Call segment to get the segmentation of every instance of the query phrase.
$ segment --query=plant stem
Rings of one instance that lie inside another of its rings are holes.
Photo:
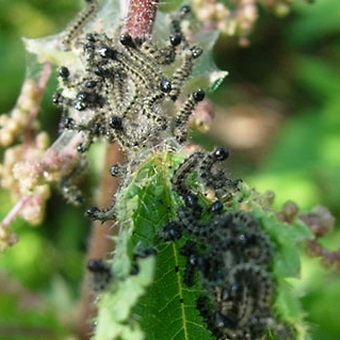
[[[85,261],[92,259],[108,259],[114,248],[112,237],[118,229],[112,227],[112,221],[106,221],[104,224],[99,221],[95,221],[92,225],[92,230],[88,242],[88,249]],[[112,198],[117,190],[119,183],[118,179],[111,176],[108,170],[112,164],[121,163],[123,159],[123,156],[118,144],[115,143],[106,147],[105,161],[100,186],[96,200],[96,205],[100,207],[106,207],[111,205]],[[78,334],[79,339],[88,339],[91,333],[91,320],[95,315],[96,310],[93,301],[95,297],[90,288],[90,278],[87,272],[85,271],[82,289],[82,298],[80,306],[80,314]]]
[[[156,16],[158,5],[158,0],[131,0],[129,7],[128,15],[126,20],[125,29],[132,37],[138,37],[147,35],[151,35],[155,18]]]

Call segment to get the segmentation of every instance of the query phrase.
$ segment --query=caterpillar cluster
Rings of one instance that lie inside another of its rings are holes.
[[[168,41],[160,48],[148,36],[133,37],[120,26],[112,36],[99,32],[81,33],[86,21],[95,10],[95,1],[89,1],[88,8],[69,28],[62,38],[64,49],[73,51],[81,59],[74,71],[70,67],[62,66],[58,69],[59,87],[53,98],[53,102],[64,109],[64,116],[61,126],[67,130],[74,130],[83,134],[83,142],[78,145],[78,152],[86,152],[96,139],[103,138],[111,143],[117,140],[125,151],[138,149],[147,145],[156,145],[169,137],[180,143],[187,139],[187,124],[189,117],[198,103],[204,99],[206,93],[197,87],[185,100],[178,100],[182,93],[183,85],[191,75],[195,60],[203,53],[202,49],[189,43],[182,30],[182,23],[190,11],[190,6],[183,6],[178,13],[171,16]]]
[[[219,198],[207,208],[203,208],[202,199],[199,194],[190,188],[189,181],[191,175],[196,172],[205,186],[213,190],[217,194],[220,189],[228,194],[223,197],[229,197],[237,191],[238,181],[233,181],[221,170],[215,169],[216,163],[225,160],[228,156],[228,151],[224,148],[218,148],[209,153],[197,152],[188,157],[176,170],[172,179],[173,188],[183,200],[184,204],[177,210],[177,219],[166,224],[160,232],[160,237],[166,241],[175,241],[183,237],[187,240],[179,252],[186,258],[183,281],[189,287],[194,285],[199,278],[208,295],[199,297],[197,304],[197,309],[213,334],[218,339],[267,339],[269,334],[279,339],[288,339],[293,338],[288,327],[277,320],[272,309],[275,292],[275,282],[270,272],[273,258],[273,245],[271,241],[261,228],[258,222],[250,212],[242,211],[232,211],[227,209],[228,200],[223,202]]]

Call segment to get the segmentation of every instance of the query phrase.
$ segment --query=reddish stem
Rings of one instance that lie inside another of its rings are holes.
[[[103,173],[96,201],[96,206],[103,208],[110,206],[114,195],[118,188],[119,183],[117,178],[113,178],[109,173],[109,167],[114,164],[123,162],[123,155],[117,143],[106,147],[105,163],[103,169]],[[108,259],[114,248],[114,244],[111,237],[117,232],[117,228],[112,228],[112,221],[108,221],[104,223],[97,221],[92,224],[92,231],[89,238],[88,249],[85,261],[92,259]],[[90,288],[90,278],[87,271],[85,272],[82,289],[82,298],[80,308],[80,314],[78,334],[78,339],[89,339],[91,332],[91,320],[95,315],[96,311],[93,303],[95,296]]]
[[[31,196],[24,196],[19,199],[14,206],[8,213],[2,221],[1,223],[1,227],[7,228],[13,221],[18,215],[22,209],[32,198]]]
[[[129,33],[133,38],[147,35],[151,35],[157,11],[158,5],[158,0],[131,0],[126,21],[125,27],[125,31]]]

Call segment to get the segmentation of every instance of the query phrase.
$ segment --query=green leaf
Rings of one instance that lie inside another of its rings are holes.
[[[186,236],[175,242],[167,243],[159,238],[159,232],[166,223],[176,219],[176,211],[182,204],[181,200],[171,189],[171,178],[173,171],[183,159],[182,155],[172,153],[167,150],[150,156],[127,180],[129,184],[118,194],[117,201],[118,223],[122,229],[117,240],[117,247],[112,266],[115,279],[108,292],[104,293],[100,302],[96,339],[109,339],[114,334],[123,338],[172,339],[209,339],[213,338],[196,308],[197,299],[206,293],[198,276],[194,286],[189,288],[183,283],[185,259],[180,253],[180,249],[185,242]],[[280,222],[273,211],[260,205],[261,197],[244,183],[230,205],[230,211],[249,210],[274,244],[274,258],[272,268],[272,274],[275,279],[277,292],[273,306],[275,313],[280,321],[286,323],[296,331],[299,339],[306,339],[306,328],[298,300],[286,279],[290,277],[298,277],[300,270],[300,256],[298,244],[310,238],[312,232],[301,222],[297,221],[292,224]],[[145,249],[151,247],[157,251],[157,255],[135,262],[133,254],[136,249]],[[202,190],[194,173],[190,179],[198,191]],[[132,274],[131,270],[136,269],[137,264],[138,274]],[[206,204],[202,195],[202,205]]]
[[[184,241],[167,244],[157,236],[159,232],[166,222],[175,218],[175,213],[180,202],[170,190],[170,177],[174,169],[183,157],[165,152],[157,154],[140,167],[130,179],[131,183],[118,197],[117,209],[118,213],[118,222],[123,228],[117,241],[118,245],[113,263],[113,275],[121,279],[113,283],[110,291],[104,294],[99,305],[98,325],[95,339],[111,339],[118,335],[126,339],[137,339],[142,338],[141,329],[149,339],[188,339],[194,337],[198,339],[208,339],[212,338],[196,308],[197,297],[203,292],[200,288],[189,289],[183,284],[184,257],[179,255],[179,249]],[[142,260],[138,263],[139,272],[137,276],[130,275],[132,252],[136,248],[155,248],[157,252],[155,262],[142,265],[149,258]],[[151,267],[154,267],[154,276],[152,284],[146,289],[150,283],[149,278],[153,277]]]
[[[140,181],[139,191],[135,192],[135,185],[131,185],[133,192],[139,197],[138,204],[133,212],[134,226],[132,241],[135,245],[146,247],[154,247],[157,251],[155,274],[154,282],[133,310],[133,314],[141,320],[141,326],[146,332],[148,339],[160,339],[164,338],[179,339],[188,339],[192,337],[199,339],[209,339],[210,335],[196,309],[196,302],[198,294],[203,291],[196,289],[189,289],[183,284],[184,257],[179,255],[179,248],[184,241],[168,244],[158,238],[158,233],[165,223],[175,218],[175,213],[179,204],[178,200],[170,190],[170,177],[172,173],[171,169],[177,166],[182,157],[166,152],[157,155],[139,169],[136,179]],[[129,195],[129,187],[126,194]]]
[[[111,291],[103,295],[98,305],[99,309],[98,318],[98,322],[94,339],[100,339],[100,340],[121,338],[134,340],[137,339],[143,339],[144,335],[137,320],[130,318],[131,309],[145,292],[146,287],[152,282],[155,261],[154,256],[138,261],[139,271],[138,275],[130,276],[124,280],[118,281],[113,285],[111,287]]]

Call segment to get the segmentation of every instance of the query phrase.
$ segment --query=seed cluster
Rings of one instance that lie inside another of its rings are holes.
[[[225,203],[221,200],[217,200],[207,208],[203,208],[198,194],[190,188],[188,181],[195,170],[205,186],[213,190],[217,196],[219,190],[227,193],[224,200],[234,194],[237,190],[238,181],[233,181],[222,171],[214,168],[217,162],[225,160],[228,156],[228,151],[224,148],[218,148],[209,153],[197,152],[186,159],[176,170],[172,179],[173,188],[182,198],[185,204],[177,210],[177,220],[170,222],[163,227],[159,236],[166,241],[174,241],[180,239],[183,235],[187,240],[180,252],[186,259],[183,281],[188,287],[193,286],[200,277],[203,285],[207,292],[207,296],[201,296],[197,302],[197,308],[213,334],[219,339],[267,339],[268,334],[284,339],[291,339],[291,334],[287,327],[276,319],[272,307],[275,294],[275,283],[270,273],[273,257],[273,245],[271,241],[261,228],[258,222],[250,212],[242,211],[227,211]]]

